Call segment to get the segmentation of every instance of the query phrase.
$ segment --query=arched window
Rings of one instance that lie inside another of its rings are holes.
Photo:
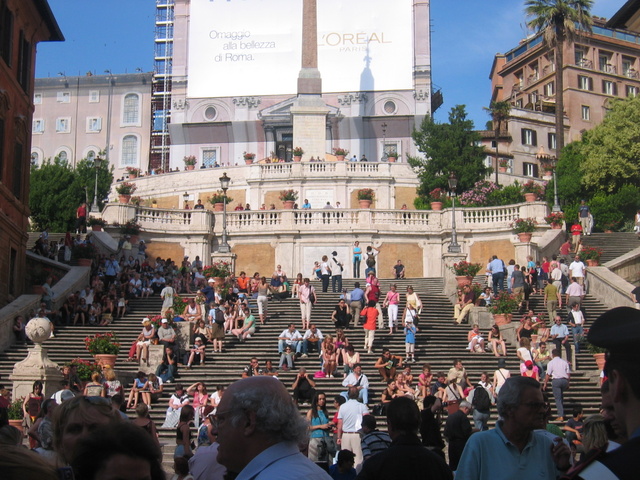
[[[38,165],[39,163],[39,156],[38,152],[34,151],[31,155],[31,164],[34,165]]]
[[[96,152],[93,150],[89,150],[86,156],[87,160],[92,161],[94,160],[96,156]]]
[[[58,157],[60,161],[68,161],[68,154],[66,150],[62,150],[58,153]]]
[[[122,145],[122,149],[121,162],[122,166],[136,166],[138,162],[138,140],[137,136],[133,135],[127,135],[123,138]]]
[[[139,123],[139,95],[134,93],[129,93],[124,97],[123,114],[123,123],[130,125],[135,125]]]

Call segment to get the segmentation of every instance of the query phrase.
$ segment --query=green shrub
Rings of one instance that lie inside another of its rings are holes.
[[[496,190],[487,195],[487,201],[489,206],[499,206],[520,203],[524,201],[524,196],[522,193],[521,185],[516,184],[503,187],[499,190]]]

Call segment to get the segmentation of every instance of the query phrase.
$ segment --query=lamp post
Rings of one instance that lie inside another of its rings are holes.
[[[91,213],[99,213],[97,194],[98,182],[98,175],[102,160],[99,156],[94,158],[95,176],[95,181],[94,196],[93,203],[91,207]]]
[[[381,124],[381,126],[383,133],[383,153],[381,159],[383,161],[387,161],[388,157],[387,153],[386,152],[386,134],[387,126],[386,122],[385,122]]]
[[[557,159],[555,156],[546,154],[543,147],[541,146],[539,151],[536,156],[536,157],[541,165],[545,164],[549,164],[553,167],[552,170],[552,175],[554,187],[554,203],[552,209],[553,212],[560,212],[562,211],[558,201],[557,186],[557,177],[556,175]]]
[[[452,228],[451,241],[447,251],[450,253],[461,253],[461,247],[457,241],[457,237],[455,215],[455,198],[456,196],[457,178],[454,172],[451,172],[448,178],[448,183],[452,198]]]
[[[224,196],[223,203],[224,207],[223,212],[223,224],[222,241],[218,249],[218,253],[230,253],[230,247],[227,240],[227,213],[226,209],[227,203],[227,198],[226,193],[229,187],[230,180],[225,171],[222,177],[219,178],[222,191]]]

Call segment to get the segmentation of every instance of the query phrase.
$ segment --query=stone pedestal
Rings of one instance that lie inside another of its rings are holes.
[[[59,366],[48,358],[47,351],[42,345],[50,336],[51,332],[51,325],[49,320],[45,318],[34,318],[27,323],[26,328],[26,334],[35,344],[29,351],[27,358],[15,364],[12,374],[9,378],[13,383],[13,399],[23,398],[33,391],[33,384],[36,380],[40,380],[43,384],[43,394],[45,398],[48,398],[60,389],[60,383],[63,378]]]
[[[231,264],[231,271],[235,273],[235,266],[237,255],[232,253],[225,253],[215,252],[211,254],[211,264],[221,261],[228,262]]]
[[[155,373],[156,369],[162,362],[163,355],[164,351],[164,347],[161,343],[157,345],[149,345],[149,366],[141,365],[141,370],[145,371],[148,373]]]
[[[488,311],[486,307],[472,307],[469,313],[469,325],[478,324],[482,332],[489,330],[493,324],[493,315]]]
[[[321,97],[313,95],[305,96],[300,95],[297,99],[295,103],[290,110],[293,117],[293,142],[294,146],[302,148],[305,152],[305,158],[318,158],[325,160],[326,148],[326,118],[329,111]]]
[[[444,281],[444,294],[452,299],[452,304],[454,304],[456,300],[455,296],[457,288],[457,282],[455,273],[449,268],[455,264],[467,259],[467,255],[462,253],[444,253],[442,256],[442,274]]]

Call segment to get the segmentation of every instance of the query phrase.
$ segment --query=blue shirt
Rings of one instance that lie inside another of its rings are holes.
[[[493,259],[489,264],[489,268],[492,274],[502,273],[504,270],[504,264],[502,260],[498,259]]]
[[[302,205],[302,209],[311,209],[311,204],[307,202]]]
[[[305,456],[301,454],[296,444],[291,442],[280,442],[268,448],[252,459],[245,467],[236,478],[236,480],[297,480],[301,479],[318,480],[331,480],[330,476],[313,462]]]
[[[405,336],[406,334],[405,342],[411,344],[415,343],[415,338],[416,328],[415,324],[412,323],[405,326],[404,330]]]
[[[551,453],[552,440],[543,434],[533,432],[522,452],[506,438],[501,429],[502,422],[498,422],[494,429],[473,434],[469,439],[465,447],[456,472],[456,478],[467,480],[544,480],[557,478],[560,472],[556,468]]]
[[[569,332],[567,327],[564,323],[559,325],[555,324],[551,327],[550,334],[553,335],[557,335],[557,339],[562,339],[568,336]]]
[[[350,296],[352,302],[355,301],[362,301],[364,297],[364,292],[361,288],[356,288],[351,291]]]

